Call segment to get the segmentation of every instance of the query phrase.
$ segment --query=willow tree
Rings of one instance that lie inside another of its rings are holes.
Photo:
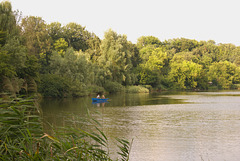
[[[14,35],[18,32],[19,32],[18,28],[16,24],[16,20],[14,11],[12,10],[12,6],[10,2],[6,1],[4,1],[0,3],[0,31],[6,32],[6,33],[9,37]]]
[[[30,55],[33,55],[37,57],[43,67],[49,65],[50,56],[51,52],[51,39],[48,34],[47,30],[47,26],[45,22],[41,17],[30,16],[22,19],[21,28],[22,26],[22,36],[24,41],[24,45],[27,47],[29,56]]]
[[[134,77],[131,72],[132,66],[131,58],[133,54],[128,41],[127,40],[127,36],[123,35],[119,35],[115,32],[110,29],[105,34],[100,47],[101,49],[101,55],[99,58],[99,63],[100,67],[104,68],[105,72],[105,78],[112,81],[120,83],[125,85],[132,84],[134,80],[133,77]]]
[[[69,87],[69,91],[72,96],[79,96],[84,95],[88,87],[89,86],[95,83],[94,76],[93,68],[94,68],[92,64],[89,60],[88,55],[81,51],[76,51],[75,52],[73,48],[68,48],[64,54],[56,52],[55,50],[52,54],[52,55],[50,63],[50,70],[51,74],[56,75],[56,77],[60,77],[65,78],[66,82],[67,81]],[[51,83],[54,88],[58,86],[60,82],[56,80],[55,82],[54,79]],[[49,78],[49,75],[45,75],[42,77],[46,80],[48,80],[51,76]],[[49,84],[48,87],[50,88]]]

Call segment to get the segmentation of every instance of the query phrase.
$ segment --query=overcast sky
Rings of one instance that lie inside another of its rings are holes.
[[[63,26],[70,22],[74,22],[86,27],[88,31],[93,32],[103,40],[104,32],[111,28],[113,30],[119,34],[123,34],[127,35],[129,41],[136,43],[138,38],[142,36],[153,36],[157,37],[162,41],[175,38],[185,38],[199,40],[213,40],[217,43],[231,43],[240,46],[240,0],[9,0],[12,4],[14,10],[22,11],[24,17],[29,15],[42,17],[48,24],[52,22],[60,22]]]

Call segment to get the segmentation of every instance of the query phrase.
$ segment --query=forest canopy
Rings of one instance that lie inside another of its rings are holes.
[[[20,13],[12,10],[11,2],[6,1],[0,2],[0,88],[1,92],[8,92],[13,94],[24,93],[26,94],[38,92],[47,97],[75,97],[88,95],[92,93],[107,92],[121,92],[125,87],[132,86],[140,86],[157,90],[166,90],[170,89],[185,90],[222,89],[239,88],[240,80],[240,47],[232,44],[216,44],[213,40],[205,41],[199,41],[183,38],[178,38],[162,41],[153,36],[145,36],[139,37],[136,44],[128,41],[126,35],[121,35],[111,29],[106,31],[102,40],[95,34],[87,30],[86,27],[76,23],[70,23],[64,26],[59,22],[55,22],[48,24],[40,17],[32,16],[22,17]]]

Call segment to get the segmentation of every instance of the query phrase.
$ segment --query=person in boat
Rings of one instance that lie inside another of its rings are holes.
[[[106,96],[102,95],[102,99],[105,99],[105,97]]]
[[[98,93],[97,98],[100,98],[100,95]]]

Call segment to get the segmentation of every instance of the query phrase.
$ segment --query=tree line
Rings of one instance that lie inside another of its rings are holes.
[[[199,41],[183,38],[179,38],[162,41],[153,36],[143,36],[138,39],[136,45],[129,41],[126,35],[121,35],[110,29],[106,31],[102,40],[95,34],[79,24],[75,23],[70,23],[66,25],[56,22],[48,24],[40,17],[31,16],[23,17],[20,12],[12,10],[11,2],[5,1],[0,3],[0,92],[9,92],[14,94],[21,93],[33,93],[40,92],[43,96],[58,97],[75,97],[87,95],[98,92],[118,92],[129,86],[141,86],[150,89],[164,90],[173,89],[183,90],[190,89],[222,89],[239,88],[240,80],[240,47],[232,44],[216,44],[213,40],[205,41]]]

